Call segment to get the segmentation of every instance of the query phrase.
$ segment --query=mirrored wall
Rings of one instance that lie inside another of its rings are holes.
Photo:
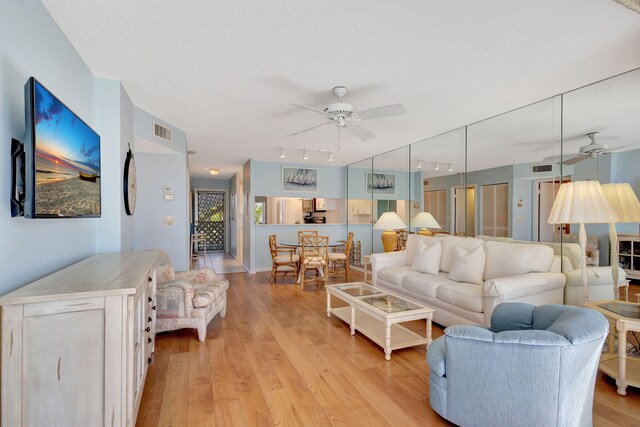
[[[559,187],[564,181],[597,180],[601,183],[629,183],[637,196],[640,192],[640,69],[630,72],[475,123],[348,166],[348,228],[360,243],[362,256],[383,251],[382,231],[373,226],[383,213],[393,211],[406,224],[405,232],[438,233],[490,239],[553,243],[577,241],[577,226],[568,224],[549,225],[548,218]],[[639,222],[615,224],[620,238],[620,264],[630,277],[640,278],[640,243],[625,243],[639,233]],[[608,224],[588,224],[588,245],[593,249],[589,262],[593,265],[606,266],[611,265]],[[426,227],[416,215],[428,211],[435,222]]]

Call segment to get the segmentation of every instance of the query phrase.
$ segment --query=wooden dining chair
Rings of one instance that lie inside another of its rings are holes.
[[[354,233],[349,231],[347,241],[338,241],[345,244],[337,251],[328,253],[329,267],[329,273],[332,275],[344,275],[348,283],[349,279],[349,275],[351,255]],[[344,266],[344,272],[337,270],[338,265]]]
[[[302,245],[302,238],[305,236],[313,236],[317,237],[318,235],[318,231],[316,230],[301,230],[299,231],[298,232],[298,245]]]
[[[299,265],[299,256],[296,252],[296,249],[292,247],[277,246],[277,239],[276,235],[269,235],[269,246],[272,259],[271,284],[275,283],[278,274],[285,276],[290,272],[294,273],[294,280],[297,278]]]
[[[316,236],[310,235],[308,236],[302,236],[301,249],[301,260],[300,264],[301,272],[301,281],[300,286],[303,291],[306,284],[315,284],[326,285],[328,278],[328,236]],[[306,276],[307,270],[311,270],[320,271],[321,275],[310,278]]]
[[[397,244],[396,251],[401,251],[405,250],[406,246],[407,239],[409,234],[409,231],[400,229],[395,231],[398,237],[397,240]]]

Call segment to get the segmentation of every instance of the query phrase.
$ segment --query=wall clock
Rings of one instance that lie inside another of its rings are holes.
[[[136,167],[134,157],[130,145],[129,147],[124,166],[123,186],[124,204],[127,215],[133,215],[135,210],[136,202],[137,188]]]

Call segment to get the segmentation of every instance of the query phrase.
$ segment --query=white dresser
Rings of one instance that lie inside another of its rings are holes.
[[[155,327],[155,261],[159,251],[135,253],[113,253],[97,254],[21,288],[0,298],[1,314],[1,426],[134,426],[148,366],[154,349]]]

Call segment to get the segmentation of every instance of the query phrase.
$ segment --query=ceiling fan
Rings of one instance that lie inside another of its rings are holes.
[[[597,141],[599,132],[591,132],[585,135],[591,140],[591,143],[580,147],[578,153],[562,155],[562,163],[565,165],[572,165],[590,158],[596,158],[600,155],[612,154],[612,152],[629,146],[630,144],[616,147],[609,148],[607,144],[599,143]],[[544,159],[544,161],[559,160],[560,156],[551,156]]]
[[[312,127],[290,134],[288,136],[293,136],[316,129],[328,124],[335,124],[338,129],[338,150],[340,150],[340,129],[344,128],[359,139],[366,142],[377,136],[357,123],[362,120],[368,120],[393,116],[407,114],[406,110],[402,104],[395,104],[368,109],[357,112],[355,106],[343,101],[344,96],[348,93],[348,89],[343,86],[337,86],[332,89],[333,94],[338,98],[338,102],[330,104],[323,110],[303,105],[295,104],[291,105],[312,111],[322,115],[327,121]]]

